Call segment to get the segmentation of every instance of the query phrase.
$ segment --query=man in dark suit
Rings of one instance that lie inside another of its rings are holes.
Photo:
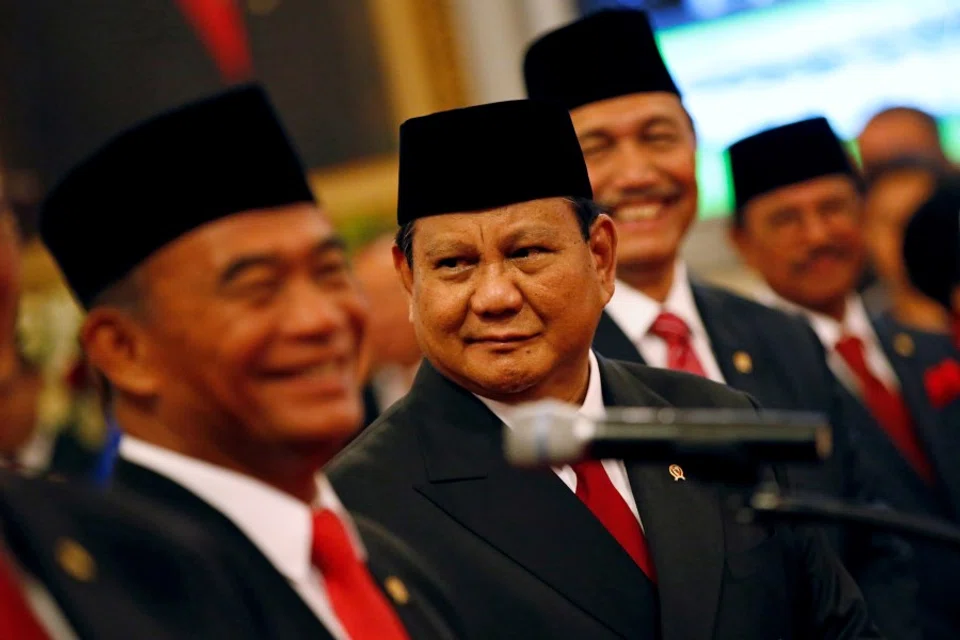
[[[876,637],[858,590],[822,540],[785,527],[742,524],[722,508],[723,490],[698,481],[695,468],[675,480],[664,465],[627,464],[612,459],[540,471],[513,469],[503,459],[502,424],[511,425],[516,404],[548,398],[574,403],[594,415],[613,405],[754,407],[748,396],[695,376],[609,361],[589,348],[602,310],[613,292],[617,243],[613,222],[593,204],[589,179],[569,116],[561,107],[530,101],[513,101],[439,113],[407,121],[401,128],[398,246],[394,250],[395,265],[412,300],[413,320],[425,359],[410,393],[371,425],[327,467],[328,475],[350,508],[377,521],[436,564],[464,612],[468,626],[487,638],[663,638],[667,640],[718,638]]]
[[[319,469],[358,427],[362,415],[357,370],[367,314],[347,265],[342,242],[314,200],[298,158],[263,89],[250,84],[157,116],[117,136],[68,173],[47,198],[41,213],[40,233],[80,302],[89,310],[80,334],[86,355],[109,384],[113,415],[124,432],[112,486],[187,517],[213,535],[249,586],[250,613],[269,637],[374,639],[454,636],[444,623],[443,602],[415,559],[376,526],[352,520]]]
[[[872,485],[884,502],[899,510],[955,520],[960,506],[960,479],[955,470],[960,449],[951,434],[955,425],[942,423],[924,385],[924,372],[930,367],[956,354],[948,332],[936,333],[904,325],[901,318],[890,313],[871,319],[855,290],[864,255],[861,186],[849,158],[826,119],[812,118],[757,133],[734,144],[730,149],[737,208],[731,236],[745,261],[765,279],[772,303],[797,312],[810,323],[828,353],[828,364],[847,388],[850,408],[863,417],[853,423],[852,435]],[[960,590],[960,555],[919,541],[914,546],[917,576],[920,582],[919,609],[926,638],[950,638],[960,633],[960,621],[952,594]]]
[[[696,137],[692,121],[658,48],[646,13],[627,9],[599,12],[543,35],[529,47],[523,62],[528,96],[560,103],[569,110],[579,138],[597,200],[611,212],[619,235],[616,291],[600,320],[593,347],[607,357],[696,373],[748,393],[767,408],[818,411],[831,417],[837,452],[827,465],[815,471],[790,469],[793,487],[860,500],[874,500],[859,470],[860,462],[848,435],[850,418],[840,397],[844,393],[828,370],[819,341],[805,324],[775,310],[691,278],[678,252],[697,211]],[[831,543],[858,582],[881,630],[895,638],[917,637],[914,610],[915,582],[907,571],[909,551],[904,543],[889,535],[833,526],[826,528]]]
[[[0,469],[0,637],[21,640],[72,639],[119,640],[134,637],[155,640],[171,638],[275,638],[255,620],[244,576],[237,574],[218,540],[193,522],[139,496],[99,494],[68,483],[53,483],[43,478],[24,478]]]

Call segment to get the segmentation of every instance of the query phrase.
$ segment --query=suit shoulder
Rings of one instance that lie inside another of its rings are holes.
[[[756,403],[745,393],[723,384],[718,383],[698,375],[647,366],[642,364],[620,361],[607,361],[614,369],[618,368],[637,382],[644,385],[673,406],[692,408],[718,407],[739,408],[756,408]]]
[[[393,405],[363,430],[340,451],[324,468],[325,473],[334,480],[360,468],[381,465],[377,461],[382,459],[399,460],[417,451],[417,439],[415,425],[413,421],[411,402],[409,394]]]
[[[789,327],[798,328],[806,327],[806,323],[797,316],[769,306],[752,299],[718,287],[705,285],[698,285],[698,290],[701,294],[701,298],[721,305],[730,312],[753,318],[755,322],[765,323],[784,324]]]

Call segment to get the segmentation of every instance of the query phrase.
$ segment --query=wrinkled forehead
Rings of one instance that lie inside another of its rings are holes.
[[[673,124],[677,126],[689,126],[689,117],[678,96],[667,92],[650,92],[626,95],[586,104],[572,110],[570,114],[578,136],[582,137],[590,134],[601,133],[613,136],[632,132],[657,121]]]
[[[860,196],[856,182],[849,176],[841,174],[835,174],[813,178],[800,182],[782,186],[752,198],[745,206],[745,215],[750,216],[758,216],[769,215],[785,208],[794,208],[798,209],[815,208],[827,201],[839,198],[856,202]]]
[[[570,232],[579,233],[572,202],[568,199],[557,197],[529,201],[482,211],[444,214],[422,218],[416,221],[416,253],[427,251],[434,247],[452,242],[467,242],[479,245],[500,243],[505,240],[523,235],[550,234],[561,237]]]
[[[206,269],[221,269],[244,255],[269,255],[278,259],[295,258],[336,237],[330,218],[323,209],[314,203],[300,203],[280,207],[242,212],[221,218],[202,225],[181,236],[155,253],[149,260],[151,270],[159,269],[165,272],[192,271],[201,266]]]

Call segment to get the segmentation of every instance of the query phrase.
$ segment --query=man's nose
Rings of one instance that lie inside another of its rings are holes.
[[[481,267],[478,276],[478,283],[470,299],[471,310],[477,315],[500,316],[518,312],[523,307],[523,296],[510,274],[506,265],[498,264]]]
[[[285,332],[292,337],[321,339],[326,338],[349,326],[349,314],[344,304],[340,304],[342,293],[335,293],[327,290],[313,282],[305,281],[292,286],[288,294],[288,302],[284,307],[282,322]],[[360,313],[366,314],[365,305],[359,302]]]
[[[618,150],[615,156],[614,178],[609,185],[618,193],[623,193],[631,191],[651,188],[657,183],[658,177],[656,166],[647,152],[637,142],[629,141],[619,146]]]

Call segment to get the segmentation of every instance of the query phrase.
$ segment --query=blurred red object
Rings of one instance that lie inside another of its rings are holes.
[[[250,79],[253,72],[252,57],[243,15],[237,0],[176,0],[182,12],[197,32],[200,39],[206,47],[217,65],[224,80],[229,83],[240,82]]]
[[[932,405],[939,409],[948,405],[960,396],[960,362],[952,358],[945,360],[939,364],[928,369],[924,375],[924,381],[927,393]]]
[[[0,637],[19,640],[49,640],[49,637],[32,613],[14,579],[11,571],[6,565],[4,557],[0,553]]]
[[[91,383],[89,367],[85,360],[81,358],[72,365],[68,371],[65,379],[68,389],[74,392],[82,391],[88,387]]]

